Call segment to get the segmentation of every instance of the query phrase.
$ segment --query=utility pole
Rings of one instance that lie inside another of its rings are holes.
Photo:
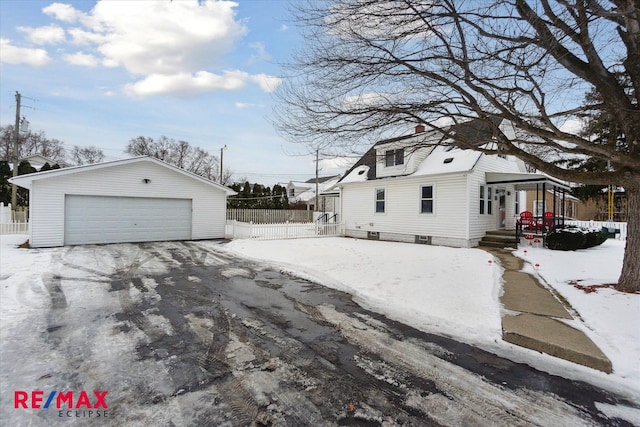
[[[319,193],[318,195],[319,188],[319,184],[318,182],[319,178],[318,173],[319,175],[319,149],[316,149],[316,157],[315,164],[316,162],[315,177],[315,211],[318,212],[319,210],[318,206],[319,198]]]
[[[13,177],[18,176],[18,168],[19,164],[18,151],[20,119],[21,95],[17,90],[16,92],[16,114],[14,132],[13,157]],[[11,207],[13,212],[17,211],[16,210],[17,196],[17,188],[15,184],[12,184],[12,192]]]
[[[227,145],[225,144],[220,150],[220,177],[219,181],[220,185],[224,185],[223,182],[223,151],[227,149]]]

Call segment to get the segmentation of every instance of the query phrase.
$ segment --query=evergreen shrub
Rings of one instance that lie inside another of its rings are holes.
[[[590,248],[601,244],[607,240],[607,235],[601,230],[579,228],[574,226],[568,226],[564,228],[559,228],[550,233],[546,237],[546,245],[549,249],[556,250],[562,250],[566,251]]]

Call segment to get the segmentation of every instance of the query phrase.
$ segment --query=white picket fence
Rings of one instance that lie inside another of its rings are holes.
[[[28,234],[28,222],[13,222],[9,223],[0,223],[0,235],[15,234]]]
[[[626,240],[627,234],[627,222],[619,222],[597,221],[581,221],[567,220],[564,224],[588,228],[599,228],[605,227],[612,228],[616,230],[620,230],[618,235],[616,232],[616,238],[623,240]]]
[[[336,223],[295,223],[273,224],[258,224],[241,222],[234,220],[228,220],[226,224],[226,237],[234,239],[250,239],[265,240],[288,239],[339,236],[344,236],[344,224]]]
[[[227,220],[235,220],[246,223],[263,224],[283,224],[288,222],[307,223],[312,221],[314,212],[305,210],[293,210],[271,209],[227,209],[227,213],[226,216]]]

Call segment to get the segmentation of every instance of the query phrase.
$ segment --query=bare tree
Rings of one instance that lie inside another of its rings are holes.
[[[47,138],[44,132],[38,131],[19,135],[18,154],[19,159],[35,154],[39,154],[58,162],[63,162],[65,158],[65,153],[64,144],[61,140]],[[13,160],[14,129],[14,125],[8,125],[0,128],[0,158],[9,161]]]
[[[80,165],[91,164],[102,162],[104,158],[104,154],[101,149],[94,146],[86,147],[82,147],[74,146],[70,154],[71,159],[76,165]]]
[[[149,137],[140,136],[130,140],[125,150],[129,154],[138,156],[142,155],[146,155],[154,157],[198,175],[213,181],[218,181],[220,176],[219,169],[220,165],[218,157],[199,147],[191,146],[187,141],[179,141],[163,136],[155,140]],[[223,175],[223,181],[228,180],[232,174],[227,170]]]
[[[297,13],[306,43],[289,65],[289,77],[278,93],[281,102],[274,115],[277,128],[291,140],[313,145],[330,142],[337,150],[350,150],[410,123],[423,123],[447,134],[449,127],[438,126],[446,117],[451,124],[477,118],[493,131],[497,149],[488,153],[514,154],[539,170],[568,181],[587,184],[615,184],[625,187],[629,205],[628,232],[623,269],[616,288],[623,290],[640,290],[640,110],[638,100],[640,85],[640,5],[634,0],[593,0],[557,1],[497,0],[492,1],[420,0],[364,0],[310,1],[298,4]],[[606,140],[566,130],[565,124],[573,120],[585,122],[605,112],[616,131]],[[595,171],[583,166],[592,159],[605,159],[609,167]],[[497,127],[498,118],[512,122],[514,131],[507,135]],[[453,142],[462,146],[465,142],[448,133]],[[596,97],[585,98],[585,93],[597,93]]]

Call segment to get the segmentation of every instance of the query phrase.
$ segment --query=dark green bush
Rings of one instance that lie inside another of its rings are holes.
[[[600,245],[606,241],[608,237],[607,232],[603,230],[595,230],[593,229],[586,232],[585,235],[586,238],[585,247],[588,248]]]
[[[600,230],[589,230],[580,228],[573,226],[567,226],[567,227],[557,229],[547,235],[546,240],[546,245],[549,249],[556,250],[573,250],[590,248],[604,243],[607,239],[607,232]]]
[[[564,229],[557,229],[547,235],[546,240],[546,245],[549,249],[556,250],[564,250],[564,251],[581,249],[585,247],[586,241],[586,237],[582,230],[573,228],[566,228]]]

